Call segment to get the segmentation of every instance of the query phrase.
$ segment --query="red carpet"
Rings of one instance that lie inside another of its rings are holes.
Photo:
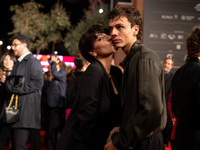
[[[41,150],[46,150],[46,148],[44,139],[45,131],[43,130],[40,131],[41,137]],[[165,147],[165,150],[172,150],[170,146],[170,142],[168,147]],[[8,144],[5,149],[5,150],[9,150],[9,144]],[[28,144],[28,149],[30,150],[30,144]]]

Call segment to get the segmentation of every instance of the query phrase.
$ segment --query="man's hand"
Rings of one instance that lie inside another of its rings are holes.
[[[58,56],[54,55],[51,55],[51,62],[54,61],[57,63],[59,62]]]
[[[105,144],[104,150],[118,150],[113,144],[111,139],[106,145]]]
[[[119,131],[119,127],[115,127],[110,131],[109,136],[107,140],[107,142],[111,140],[111,138],[114,133],[118,133]]]

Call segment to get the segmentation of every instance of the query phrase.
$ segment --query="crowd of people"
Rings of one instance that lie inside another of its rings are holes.
[[[8,141],[11,141],[10,149],[15,150],[27,150],[27,142],[29,142],[32,150],[41,150],[41,140],[40,129],[45,130],[46,150],[164,150],[166,146],[170,143],[173,150],[200,150],[200,122],[198,118],[200,114],[200,46],[200,26],[195,27],[186,39],[187,57],[186,63],[174,73],[171,72],[175,61],[171,58],[167,58],[162,62],[156,52],[141,43],[143,31],[143,21],[139,11],[132,7],[115,8],[107,14],[109,22],[108,27],[101,24],[93,24],[84,32],[79,40],[78,46],[80,53],[76,56],[74,61],[76,68],[69,68],[61,61],[57,55],[50,55],[49,64],[50,64],[49,71],[44,74],[40,63],[29,50],[30,43],[30,39],[26,36],[22,34],[15,35],[12,40],[12,47],[13,53],[6,53],[1,56],[0,63],[0,111],[0,150],[3,150]],[[5,110],[10,100],[12,94],[18,95],[19,120],[11,123],[6,122],[5,115]],[[123,70],[113,64],[113,55],[118,49],[122,49],[126,55],[124,59],[120,64]]]

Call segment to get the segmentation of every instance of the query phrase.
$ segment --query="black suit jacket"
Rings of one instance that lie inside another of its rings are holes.
[[[119,110],[116,105],[112,105],[113,101],[116,101],[115,97],[113,97],[111,93],[113,92],[111,87],[111,83],[108,75],[100,62],[94,60],[87,69],[82,75],[79,81],[77,93],[75,101],[64,129],[62,133],[59,141],[57,145],[57,150],[103,150],[104,145],[106,144],[106,140],[108,136],[111,129],[116,125],[113,114],[119,117]],[[112,66],[111,71],[112,76],[118,90],[120,85],[121,75],[122,74],[120,69],[116,67]],[[116,113],[110,112],[115,111]],[[119,105],[119,101],[117,104]]]

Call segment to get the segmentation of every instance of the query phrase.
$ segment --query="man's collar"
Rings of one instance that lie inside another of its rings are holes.
[[[18,61],[21,62],[24,58],[26,56],[32,52],[28,52],[24,54],[18,58]]]
[[[141,44],[139,40],[138,40],[136,41],[135,42],[132,46],[129,53],[125,58],[120,64],[120,66],[122,66],[124,68],[127,62],[131,60],[130,59],[134,56],[138,49],[138,48],[142,46],[142,42]]]

